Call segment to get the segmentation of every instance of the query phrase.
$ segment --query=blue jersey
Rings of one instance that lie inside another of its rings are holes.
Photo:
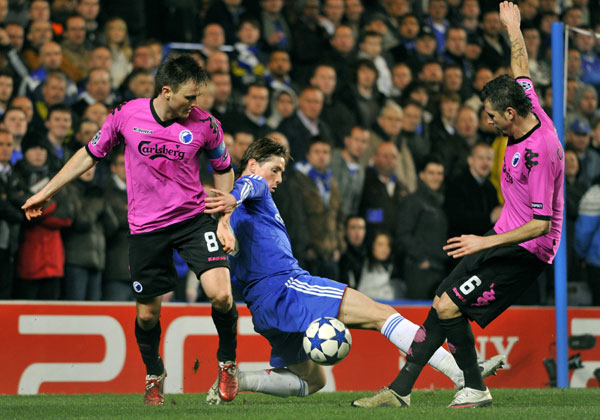
[[[254,301],[257,296],[250,291],[262,280],[275,280],[280,278],[283,283],[291,277],[309,273],[301,269],[293,255],[289,238],[283,221],[273,200],[266,180],[258,175],[246,175],[237,180],[231,193],[238,202],[238,207],[231,215],[231,225],[235,235],[238,249],[230,257],[233,285],[242,292],[246,301]]]

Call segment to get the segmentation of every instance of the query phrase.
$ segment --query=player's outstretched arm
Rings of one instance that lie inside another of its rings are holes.
[[[237,206],[237,201],[234,195],[230,193],[226,193],[218,189],[213,188],[209,190],[215,195],[212,197],[207,197],[205,200],[205,207],[206,205],[205,213],[211,214],[220,213],[232,213]]]
[[[525,76],[530,77],[528,62],[528,57],[523,37],[520,26],[521,20],[520,10],[516,4],[508,1],[503,1],[500,5],[500,19],[506,30],[510,41],[511,49],[511,68],[514,77]]]
[[[48,183],[43,189],[28,199],[21,208],[25,211],[26,218],[30,220],[35,217],[41,216],[43,207],[49,202],[53,195],[68,183],[75,179],[95,165],[96,163],[82,146],[63,167]]]

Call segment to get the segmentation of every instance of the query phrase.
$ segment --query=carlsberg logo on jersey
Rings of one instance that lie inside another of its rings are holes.
[[[164,158],[173,161],[178,160],[182,160],[185,156],[185,151],[178,150],[179,146],[178,144],[175,149],[169,148],[165,144],[161,145],[155,145],[148,141],[141,141],[138,146],[138,150],[142,156],[148,157],[152,160],[159,158]]]

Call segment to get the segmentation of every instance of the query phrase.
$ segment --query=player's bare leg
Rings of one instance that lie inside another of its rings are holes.
[[[166,374],[163,363],[158,351],[161,337],[161,328],[159,319],[161,308],[161,296],[145,299],[138,299],[136,302],[136,310],[137,314],[135,328],[135,334],[139,349],[147,371],[144,400],[146,405],[164,405],[164,400],[163,391]]]
[[[219,347],[217,353],[219,365],[218,390],[221,398],[226,401],[232,401],[238,393],[238,384],[236,358],[238,312],[233,300],[228,267],[215,267],[201,274],[200,281],[204,290],[212,305],[212,317],[219,336]]]

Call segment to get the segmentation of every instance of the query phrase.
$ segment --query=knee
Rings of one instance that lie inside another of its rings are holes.
[[[233,304],[233,298],[231,294],[225,291],[220,291],[215,295],[210,297],[210,300],[213,307],[220,312],[228,312],[231,308]]]
[[[436,310],[437,314],[440,319],[446,319],[453,318],[461,314],[458,308],[450,298],[444,293],[441,298],[435,300],[432,307]]]
[[[158,321],[160,313],[160,311],[144,309],[138,311],[137,317],[139,325],[146,330],[150,329],[154,327]]]
[[[309,394],[311,394],[315,393],[323,388],[326,384],[326,378],[324,374],[325,373],[319,372],[319,374],[313,375],[307,379],[308,388]]]

